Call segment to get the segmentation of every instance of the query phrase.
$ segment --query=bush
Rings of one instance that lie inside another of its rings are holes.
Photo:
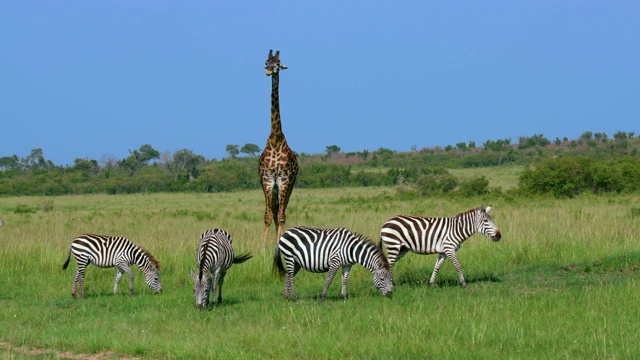
[[[19,204],[14,208],[13,212],[17,214],[34,213],[36,212],[36,209],[32,208],[28,205],[24,204]]]
[[[478,177],[468,180],[462,182],[458,187],[457,191],[460,195],[467,196],[483,195],[488,192],[488,188],[489,182],[487,178],[483,175],[483,176]]]
[[[637,178],[640,174],[640,163],[638,159],[629,157],[618,160],[599,160],[584,156],[577,157],[549,159],[538,164],[534,167],[527,167],[519,177],[519,187],[524,192],[534,194],[551,194],[558,198],[571,198],[585,192],[596,194],[627,191],[631,192],[640,190],[640,182]]]
[[[433,173],[424,175],[420,177],[416,183],[417,188],[419,194],[423,196],[428,195],[447,193],[454,189],[457,185],[458,182],[456,178],[445,170],[445,173]]]

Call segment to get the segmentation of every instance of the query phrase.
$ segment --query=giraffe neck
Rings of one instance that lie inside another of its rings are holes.
[[[284,139],[284,135],[282,131],[279,103],[279,75],[277,72],[272,74],[272,83],[271,106],[271,130],[268,142],[279,143]]]

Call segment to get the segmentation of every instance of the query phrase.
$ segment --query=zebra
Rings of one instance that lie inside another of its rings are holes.
[[[358,263],[372,272],[374,285],[383,296],[390,296],[393,290],[390,266],[380,247],[362,235],[353,233],[347,229],[341,228],[320,229],[305,227],[294,227],[285,232],[279,240],[275,249],[273,269],[285,278],[284,296],[286,300],[295,301],[297,300],[293,285],[294,277],[301,268],[311,272],[328,272],[327,280],[320,299],[325,300],[327,290],[339,268],[342,267],[342,281],[341,298],[347,300],[346,286],[352,264]],[[282,261],[281,252],[286,264],[286,271]]]
[[[500,240],[501,234],[489,214],[491,206],[486,207],[483,206],[460,213],[452,218],[440,217],[396,216],[385,222],[381,230],[380,247],[384,244],[387,249],[390,268],[409,251],[419,254],[439,254],[431,277],[429,281],[430,286],[434,287],[437,274],[443,262],[448,258],[452,261],[457,271],[462,288],[466,287],[466,282],[464,278],[460,264],[456,256],[456,252],[464,241],[476,232],[486,235],[496,242]]]
[[[129,266],[133,264],[137,265],[144,274],[146,283],[156,294],[162,291],[159,272],[161,269],[159,261],[154,258],[152,254],[140,246],[136,245],[126,238],[122,237],[91,234],[83,234],[73,240],[63,269],[68,267],[72,252],[77,263],[77,267],[72,288],[72,296],[76,299],[76,288],[79,283],[82,297],[86,298],[84,287],[84,277],[87,266],[92,263],[97,266],[102,268],[117,267],[117,271],[113,293],[116,294],[123,273],[127,273],[130,277],[129,286],[130,294],[134,294],[133,286],[134,276]]]
[[[204,232],[201,236],[200,242],[196,252],[196,260],[199,267],[199,272],[197,273],[190,269],[190,274],[194,281],[195,306],[199,308],[205,308],[209,303],[209,299],[210,293],[216,294],[216,284],[218,289],[217,304],[221,303],[222,299],[222,287],[226,271],[234,264],[240,264],[250,259],[253,255],[247,252],[237,256],[234,255],[234,251],[232,247],[232,239],[230,235],[227,231],[220,229],[211,229]],[[210,277],[213,273],[213,279]]]

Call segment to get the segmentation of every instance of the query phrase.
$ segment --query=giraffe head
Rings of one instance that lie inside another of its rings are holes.
[[[279,57],[279,51],[276,51],[275,57],[273,54],[273,50],[270,50],[268,57],[268,58],[265,63],[266,75],[269,76],[274,74],[278,74],[279,70],[282,69],[287,69],[287,67],[283,64],[281,64]]]

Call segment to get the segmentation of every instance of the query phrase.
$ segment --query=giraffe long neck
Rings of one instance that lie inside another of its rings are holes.
[[[272,74],[272,83],[271,106],[271,131],[269,137],[269,141],[276,143],[280,142],[284,139],[284,135],[282,131],[280,112],[279,103],[279,75],[277,72]]]

